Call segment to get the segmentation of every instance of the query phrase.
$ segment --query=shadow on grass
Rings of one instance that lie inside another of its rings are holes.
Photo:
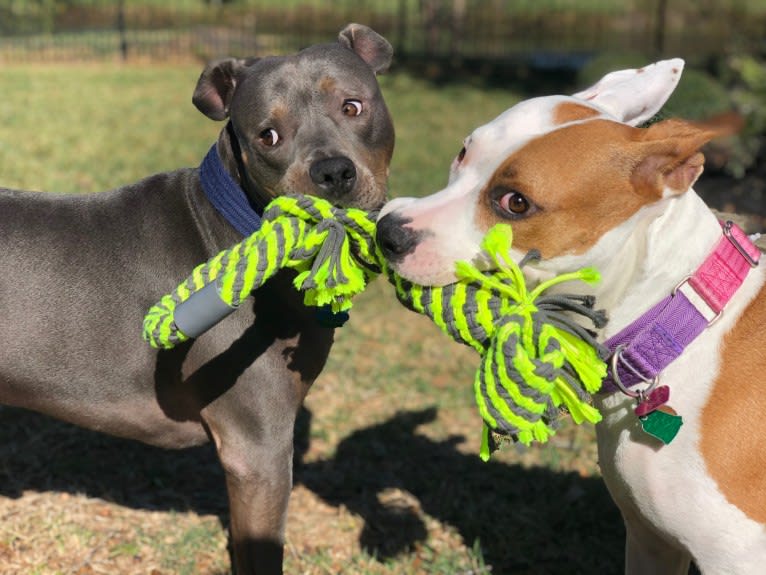
[[[486,563],[493,566],[492,573],[536,574],[620,573],[623,567],[624,531],[619,514],[600,478],[584,478],[575,472],[559,473],[543,468],[525,469],[519,466],[492,462],[484,463],[475,455],[465,455],[454,448],[462,438],[438,442],[416,433],[417,427],[436,418],[435,408],[401,413],[384,423],[357,431],[340,443],[333,458],[308,464],[296,463],[295,479],[333,505],[343,505],[364,518],[365,524],[360,542],[369,552],[385,559],[412,548],[427,537],[422,512],[455,528],[469,547],[478,539]],[[304,410],[297,431],[298,459],[301,447],[306,448],[311,415]]]
[[[227,514],[227,503],[223,474],[212,445],[176,451],[151,447],[135,441],[117,438],[90,431],[26,410],[0,406],[0,495],[13,498],[20,497],[25,490],[79,493],[97,497],[128,507],[163,511],[176,510],[218,515],[225,522]]]
[[[620,573],[624,535],[620,517],[599,478],[584,478],[575,473],[558,473],[542,468],[528,469],[495,462],[483,463],[474,455],[461,454],[454,446],[460,439],[437,442],[417,433],[417,427],[436,418],[436,409],[400,413],[386,422],[356,431],[341,442],[333,458],[305,464],[300,461],[308,447],[311,413],[303,409],[296,430],[296,484],[302,484],[331,505],[344,505],[365,520],[360,544],[382,560],[414,548],[427,537],[423,513],[453,527],[470,547],[478,539],[485,561],[494,567],[492,573],[533,574]],[[212,445],[174,452],[96,433],[20,409],[0,407],[0,495],[17,498],[26,490],[82,493],[133,508],[167,511],[175,510],[217,515],[223,524],[228,521],[224,479]]]

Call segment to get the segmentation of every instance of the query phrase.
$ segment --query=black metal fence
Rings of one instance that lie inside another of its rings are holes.
[[[53,61],[115,58],[132,59],[203,59],[223,55],[253,55],[291,51],[314,42],[331,40],[345,23],[354,21],[368,24],[391,40],[400,58],[497,59],[531,53],[543,63],[568,55],[609,51],[630,51],[656,55],[668,53],[692,60],[734,51],[766,54],[766,0],[423,0],[165,0],[0,0],[0,61]]]

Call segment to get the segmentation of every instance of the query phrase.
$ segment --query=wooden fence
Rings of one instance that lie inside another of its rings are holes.
[[[393,41],[398,57],[458,61],[462,59],[504,59],[522,54],[534,58],[542,66],[579,61],[576,55],[607,51],[636,52],[652,55],[672,54],[699,61],[709,56],[733,51],[766,54],[766,0],[421,0],[166,0],[0,0],[0,61],[52,61],[114,58],[133,59],[205,59],[222,55],[252,55],[291,51],[314,42],[331,40],[345,23],[354,21],[368,24]]]

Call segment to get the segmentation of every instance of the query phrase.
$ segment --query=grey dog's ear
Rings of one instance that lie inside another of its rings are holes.
[[[226,58],[209,63],[203,71],[198,81],[192,100],[195,106],[204,114],[214,120],[224,120],[229,114],[229,108],[232,97],[245,69],[258,59],[248,59]]]
[[[390,65],[393,54],[393,49],[390,43],[383,37],[367,26],[355,23],[351,23],[340,32],[338,37],[340,44],[352,50],[359,56],[371,67],[376,74],[384,73]]]

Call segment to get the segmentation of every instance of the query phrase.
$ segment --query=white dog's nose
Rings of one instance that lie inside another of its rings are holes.
[[[396,212],[393,212],[378,220],[377,225],[376,240],[384,256],[389,262],[394,263],[402,261],[407,255],[413,252],[418,243],[420,235],[414,230],[407,226],[410,220],[402,217]]]
[[[392,212],[409,204],[416,200],[415,198],[408,197],[404,198],[396,198],[390,201],[384,205],[379,214],[377,220],[379,221],[385,216]]]

